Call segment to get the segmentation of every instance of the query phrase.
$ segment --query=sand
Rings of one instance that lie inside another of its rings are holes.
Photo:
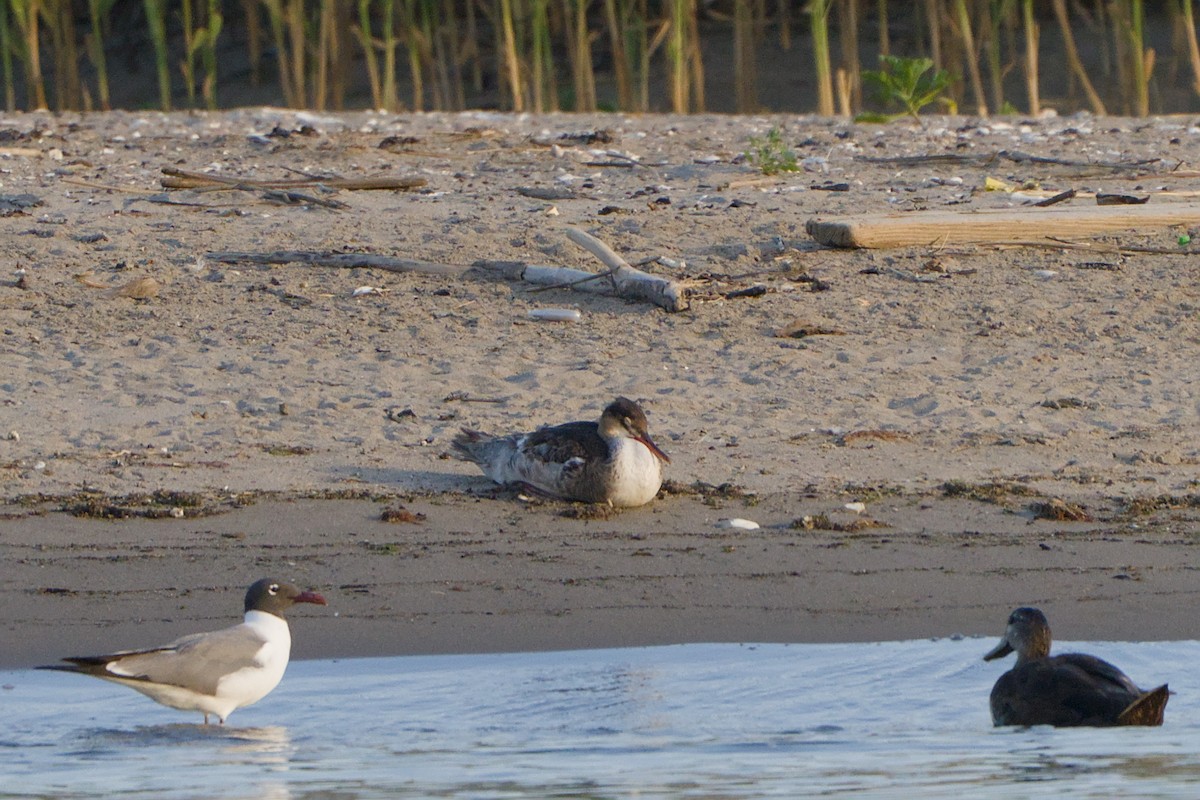
[[[986,177],[1058,190],[1187,193],[1200,179],[1185,177],[1200,159],[1200,131],[1187,119],[930,119],[874,127],[808,117],[690,117],[312,114],[260,108],[214,114],[13,115],[0,121],[0,194],[20,198],[0,221],[9,245],[0,282],[0,553],[3,557],[0,666],[25,666],[71,652],[141,644],[236,618],[243,588],[266,571],[325,591],[332,606],[297,613],[299,656],[484,651],[698,641],[823,641],[998,633],[1012,605],[1039,603],[1065,638],[1194,638],[1191,544],[1197,531],[1199,299],[1191,257],[1064,248],[925,247],[888,251],[830,251],[805,235],[805,220],[851,213],[1012,207],[1022,198],[983,190]],[[617,394],[642,402],[658,444],[672,456],[668,493],[647,508],[612,514],[495,491],[470,465],[448,458],[449,441],[462,424],[500,432],[595,416]],[[692,289],[688,312],[564,289],[542,291],[475,271],[444,275],[214,261],[212,251],[364,252],[456,266],[495,258],[597,270],[595,260],[565,237],[568,225],[593,233],[634,263]],[[299,190],[346,206],[277,203],[259,191],[162,190],[164,166],[258,180],[320,174],[424,178],[424,187],[404,192]],[[782,127],[802,169],[767,179],[740,154],[773,126]],[[1092,162],[1155,159],[1153,174],[976,158],[1005,151]],[[1172,248],[1183,231],[1173,228],[1094,238],[1099,244]],[[160,285],[156,296],[137,300],[103,289],[149,276]],[[578,308],[578,323],[535,322],[531,309]],[[933,154],[960,158],[906,165],[867,158]],[[793,322],[824,332],[797,339],[775,335]],[[755,532],[717,527],[730,516],[761,523]],[[381,511],[403,507],[421,519],[383,523]]]

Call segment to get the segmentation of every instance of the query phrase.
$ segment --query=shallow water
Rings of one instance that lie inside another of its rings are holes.
[[[1075,644],[1119,665],[1143,686],[1169,681],[1173,690],[1164,727],[1156,729],[993,729],[986,706],[991,684],[1013,662],[986,664],[979,659],[995,642],[971,639],[830,645],[702,645],[549,653],[294,662],[280,687],[259,704],[236,712],[226,727],[194,725],[199,716],[172,711],[119,686],[76,676],[34,671],[0,672],[0,797],[90,798],[338,798],[790,798],[806,796],[907,797],[1200,797],[1200,679],[1192,667],[1200,656],[1200,642]]]

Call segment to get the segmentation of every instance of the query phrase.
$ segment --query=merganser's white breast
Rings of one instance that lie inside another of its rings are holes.
[[[608,479],[608,501],[615,507],[633,507],[643,505],[656,497],[663,481],[663,463],[646,445],[635,439],[620,437],[612,444],[611,473]]]

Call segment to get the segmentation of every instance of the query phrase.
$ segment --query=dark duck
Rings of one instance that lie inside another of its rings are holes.
[[[1088,726],[1161,725],[1169,694],[1167,684],[1148,691],[1140,688],[1118,668],[1096,656],[1074,653],[1051,656],[1051,631],[1045,615],[1037,608],[1024,607],[1014,610],[1008,619],[1005,633],[999,645],[983,657],[989,661],[1016,652],[1016,665],[997,680],[990,695],[990,707],[995,726]]]

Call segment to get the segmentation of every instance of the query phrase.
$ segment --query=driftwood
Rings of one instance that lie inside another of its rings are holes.
[[[575,228],[566,228],[566,234],[571,241],[587,250],[604,264],[612,273],[610,281],[617,296],[641,299],[673,312],[685,310],[689,307],[685,288],[676,281],[648,274],[631,266],[603,242],[587,233]]]
[[[686,290],[677,282],[643,272],[631,266],[603,243],[586,233],[576,229],[567,229],[567,236],[598,257],[608,268],[607,272],[593,273],[565,267],[544,266],[513,261],[478,260],[469,265],[449,264],[363,253],[338,253],[314,251],[279,251],[259,253],[230,251],[210,252],[206,256],[216,262],[270,264],[300,263],[316,266],[343,268],[369,268],[395,272],[415,272],[448,276],[458,276],[473,271],[508,280],[530,283],[547,288],[570,288],[652,303],[669,311],[680,311],[688,308]]]
[[[322,186],[333,189],[360,190],[407,190],[421,187],[427,184],[426,179],[385,177],[359,179],[335,177],[309,177],[297,179],[273,179],[259,180],[184,170],[168,167],[162,169],[161,186],[170,189],[253,189],[287,189]]]
[[[1076,189],[1069,189],[1055,194],[1038,201],[1031,204],[1037,207],[1047,207],[1070,200],[1076,197],[1078,193]]]
[[[956,212],[916,212],[896,214],[867,215],[824,220],[811,218],[806,224],[806,230],[818,243],[832,247],[873,249],[912,246],[979,244],[1009,244],[1043,237],[1047,240],[1133,229],[1142,230],[1200,223],[1200,205],[1185,203],[1165,203],[1160,205],[1029,208]]]
[[[1157,158],[1132,161],[1092,161],[1039,156],[1019,151],[1003,150],[988,154],[964,154],[954,153],[875,157],[858,155],[855,160],[869,163],[908,167],[939,165],[985,166],[1001,161],[1017,163],[1027,163],[1087,170],[1125,171],[1130,170],[1143,171],[1151,165],[1163,163],[1162,159]]]

